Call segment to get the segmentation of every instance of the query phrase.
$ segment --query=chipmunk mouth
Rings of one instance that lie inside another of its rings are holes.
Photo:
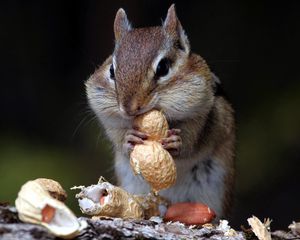
[[[157,106],[156,106],[159,100],[159,97],[157,93],[155,93],[148,103],[146,107],[145,107],[141,113],[144,113],[149,111],[155,108],[157,108]]]
[[[134,115],[129,115],[125,109],[122,105],[119,105],[119,108],[120,114],[124,119],[131,120],[134,118]]]
[[[155,93],[148,103],[147,104],[147,105],[142,107],[140,111],[135,115],[139,115],[147,112],[153,109],[155,109],[160,110],[157,105],[158,101],[159,101],[159,97],[157,93]]]
[[[157,109],[157,104],[159,100],[158,94],[156,92],[151,98],[146,105],[139,106],[135,108],[134,107],[134,111],[129,111],[121,104],[119,104],[119,108],[121,116],[126,119],[131,120],[135,117],[139,115],[149,111],[153,109]]]

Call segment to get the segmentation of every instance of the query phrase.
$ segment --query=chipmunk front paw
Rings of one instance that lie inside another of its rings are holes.
[[[168,131],[168,137],[166,138],[161,139],[161,141],[160,141],[164,149],[168,150],[171,155],[173,156],[177,156],[180,154],[180,150],[182,145],[182,140],[180,136],[178,135],[182,132],[181,131],[180,129],[171,129],[169,130]]]
[[[130,154],[133,149],[133,147],[137,144],[143,144],[143,141],[147,139],[148,137],[148,135],[144,133],[134,129],[130,129],[126,132],[124,140],[123,148],[126,153]]]

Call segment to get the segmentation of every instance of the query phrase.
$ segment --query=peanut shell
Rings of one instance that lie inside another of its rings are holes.
[[[164,149],[163,148],[160,143],[153,141],[144,141],[144,144],[140,144],[136,145],[131,153],[130,163],[133,169],[135,174],[141,174],[145,180],[149,183],[153,191],[157,193],[159,191],[167,188],[171,186],[175,183],[177,174],[176,173],[176,166],[172,157],[169,152]]]
[[[15,203],[19,218],[21,221],[38,224],[46,227],[50,232],[59,237],[67,239],[73,238],[80,233],[81,230],[88,225],[85,221],[78,220],[71,210],[62,202],[53,197],[52,195],[59,196],[65,192],[58,182],[50,179],[37,179],[35,180],[29,181],[22,185]]]
[[[169,128],[167,121],[164,115],[161,111],[156,110],[152,110],[150,111],[140,115],[135,118],[133,123],[133,127],[140,131],[149,135],[148,140],[152,140],[157,141],[163,138],[167,137],[167,132]]]
[[[76,198],[78,198],[80,208],[83,213],[97,217],[103,216],[114,217],[118,217],[126,219],[130,218],[137,219],[144,219],[144,213],[141,204],[135,200],[133,196],[121,188],[113,185],[107,182],[101,182],[96,185],[92,185],[87,187],[82,188],[81,192],[76,195]]]
[[[67,198],[67,194],[66,192],[58,182],[54,180],[45,178],[39,178],[34,181],[38,182],[41,186],[42,185],[45,190],[54,198],[60,201],[65,202],[65,201]]]
[[[106,217],[117,217],[125,219],[148,219],[153,216],[163,216],[169,204],[167,200],[159,196],[155,196],[151,194],[145,195],[133,195],[121,188],[113,185],[106,181],[101,178],[97,184],[86,187],[83,186],[76,189],[81,189],[80,193],[76,194],[76,198],[78,198],[79,205],[82,212],[89,215],[92,215],[94,219],[105,216]]]

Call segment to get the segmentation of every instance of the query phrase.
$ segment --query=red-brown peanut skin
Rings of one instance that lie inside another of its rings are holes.
[[[56,210],[55,208],[47,204],[42,210],[41,212],[42,216],[42,222],[50,223],[54,217]]]
[[[176,203],[172,205],[168,208],[164,218],[164,221],[170,221],[174,222],[178,221],[187,225],[202,225],[211,222],[216,216],[215,212],[206,205],[201,203],[181,202],[183,203]]]

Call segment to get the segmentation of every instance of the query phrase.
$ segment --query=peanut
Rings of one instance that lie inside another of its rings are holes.
[[[42,222],[46,222],[47,223],[51,222],[54,217],[56,209],[53,207],[47,204],[42,210]]]
[[[149,135],[148,140],[158,141],[163,138],[167,137],[168,125],[167,121],[164,115],[161,111],[156,110],[152,110],[150,111],[138,116],[134,119],[133,126],[136,129]]]
[[[170,206],[167,211],[164,218],[165,221],[174,221],[172,222],[178,221],[185,224],[190,225],[202,225],[210,222],[214,219],[216,215],[215,212],[206,205],[201,203],[200,203],[181,202],[183,203],[177,203]]]

